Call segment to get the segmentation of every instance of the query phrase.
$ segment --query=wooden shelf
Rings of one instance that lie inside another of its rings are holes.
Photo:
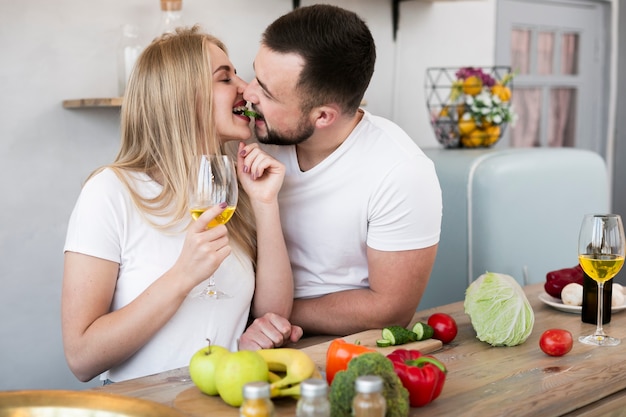
[[[122,97],[114,97],[112,98],[95,98],[73,99],[63,101],[63,107],[67,109],[94,108],[105,108],[109,107],[111,108],[120,107],[122,103]]]

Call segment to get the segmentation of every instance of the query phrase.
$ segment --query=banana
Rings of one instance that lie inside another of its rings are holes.
[[[272,349],[262,349],[257,351],[264,359],[268,365],[269,371],[285,373],[284,377],[275,381],[271,382],[271,387],[272,393],[280,393],[280,391],[293,385],[298,384],[302,381],[312,376],[316,370],[316,366],[312,359],[304,352],[297,349],[289,348],[276,348]],[[292,395],[291,393],[286,395]]]

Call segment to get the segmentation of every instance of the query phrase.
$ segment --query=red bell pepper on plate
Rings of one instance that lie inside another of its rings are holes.
[[[326,360],[326,376],[328,384],[330,385],[336,373],[343,370],[347,369],[348,362],[354,357],[367,352],[375,352],[375,350],[361,345],[349,343],[342,339],[336,339],[331,342],[327,351]]]
[[[571,268],[564,268],[559,270],[551,271],[546,274],[546,281],[543,285],[545,290],[550,296],[561,299],[561,290],[569,283],[574,283],[583,284],[584,273],[579,264]]]
[[[419,350],[396,349],[386,357],[393,363],[396,373],[399,377],[403,385],[409,392],[410,405],[413,407],[421,407],[433,401],[441,394],[444,384],[447,371],[445,365],[433,356],[422,355]]]

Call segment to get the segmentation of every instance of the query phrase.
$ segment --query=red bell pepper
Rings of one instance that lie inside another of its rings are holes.
[[[544,288],[547,293],[553,297],[561,299],[561,290],[569,283],[578,283],[582,285],[584,276],[583,271],[579,264],[571,268],[564,268],[559,270],[551,271],[546,274],[546,281],[544,284]]]
[[[374,352],[374,350],[361,345],[349,343],[342,339],[336,339],[331,342],[327,351],[326,360],[326,378],[329,385],[331,384],[334,377],[337,372],[347,369],[347,365],[352,358],[366,352]]]
[[[386,357],[393,363],[396,374],[398,375],[403,385],[409,392],[410,405],[413,407],[421,407],[433,401],[441,394],[444,384],[447,370],[444,364],[432,356],[423,355],[418,350],[396,349]]]

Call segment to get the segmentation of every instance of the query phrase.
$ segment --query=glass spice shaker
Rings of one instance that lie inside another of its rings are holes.
[[[244,384],[243,393],[244,400],[240,408],[240,417],[275,417],[275,411],[274,406],[270,398],[270,387],[269,383],[261,381]]]
[[[381,377],[372,375],[367,376],[361,376],[356,379],[355,384],[356,395],[353,400],[352,409],[352,413],[354,417],[384,417],[386,413],[386,400],[383,395],[383,382]]]
[[[308,379],[300,382],[300,398],[298,401],[296,409],[296,417],[330,417],[330,404],[327,396],[328,386],[325,380],[321,379]]]

